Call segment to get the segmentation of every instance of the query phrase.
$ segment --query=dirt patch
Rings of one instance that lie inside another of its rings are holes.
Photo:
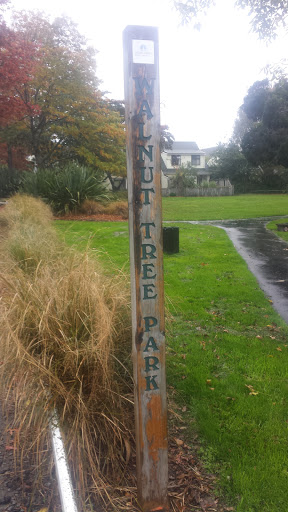
[[[2,416],[0,442],[0,512],[19,512],[38,511],[61,512],[61,508],[56,479],[54,470],[47,466],[40,469],[35,463],[31,462],[31,454],[27,454],[20,465],[18,456],[18,464],[15,466],[15,456],[18,448],[17,435],[17,429],[5,424]],[[168,490],[170,505],[170,512],[220,512],[233,511],[234,507],[226,507],[220,501],[215,492],[217,481],[215,475],[208,474],[195,454],[195,449],[186,443],[182,423],[180,427],[170,427],[169,456],[169,479]],[[130,485],[116,499],[119,511],[140,512],[137,503],[137,496],[135,476],[136,471],[135,464],[135,457],[131,465],[131,474]],[[98,503],[99,510],[105,510]],[[106,510],[112,511],[112,507],[108,506]],[[41,472],[41,483],[38,481]]]
[[[217,477],[207,472],[197,456],[197,437],[188,444],[185,432],[187,427],[177,414],[179,421],[179,426],[175,425],[174,419],[169,426],[169,438],[168,457],[169,477],[168,486],[169,512],[222,512],[235,511],[234,507],[224,505],[222,501],[217,495],[216,489],[217,485]],[[129,469],[130,474],[127,479],[127,489],[116,498],[117,504],[117,510],[128,512],[140,512],[137,502],[135,454],[130,462]]]
[[[48,512],[61,512],[61,506],[55,472],[50,463],[51,457],[44,457],[46,461],[40,469],[33,458],[30,453],[22,454],[19,451],[19,444],[18,442],[19,430],[15,425],[13,421],[14,414],[12,405],[10,403],[9,410],[5,407],[6,414],[4,416],[0,409],[0,419],[1,423],[0,436],[0,512],[23,512],[44,510]],[[48,453],[51,449],[47,447]]]

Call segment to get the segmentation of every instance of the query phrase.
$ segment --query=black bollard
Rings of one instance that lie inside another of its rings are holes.
[[[163,252],[168,254],[179,253],[179,228],[177,227],[163,227]]]

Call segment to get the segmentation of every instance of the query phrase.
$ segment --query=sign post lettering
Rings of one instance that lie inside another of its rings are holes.
[[[168,469],[165,352],[163,271],[160,146],[160,120],[158,30],[153,27],[129,26],[124,31],[125,118],[127,135],[127,164],[130,242],[130,266],[131,274],[133,357],[135,392],[135,408],[138,498],[144,512],[168,511],[167,496]]]

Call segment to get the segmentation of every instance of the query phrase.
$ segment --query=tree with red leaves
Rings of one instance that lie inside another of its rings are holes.
[[[2,134],[1,154],[8,152],[8,166],[12,168],[12,153],[11,144],[8,140],[9,136],[6,141],[4,133],[13,123],[22,119],[32,107],[29,103],[25,103],[19,94],[19,90],[31,79],[33,70],[35,65],[34,56],[36,49],[34,44],[24,39],[22,35],[8,28],[0,12],[0,127]],[[7,4],[7,0],[0,0],[0,9]]]
[[[0,43],[0,121],[1,127],[6,126],[13,121],[22,117],[27,107],[19,96],[18,89],[30,80],[34,64],[33,59],[33,54],[35,50],[32,44],[22,39],[19,35],[5,27],[1,30]]]
[[[0,127],[7,126],[10,122],[20,118],[24,112],[23,102],[20,98],[16,90],[29,80],[33,71],[34,63],[35,45],[25,39],[21,33],[12,30],[8,28],[1,14],[1,10],[8,4],[8,0],[0,0]]]
[[[112,100],[108,100],[99,89],[99,81],[95,73],[96,65],[95,58],[96,52],[79,32],[75,23],[70,19],[62,17],[53,20],[40,13],[22,12],[13,14],[13,32],[6,33],[5,44],[0,45],[0,60],[2,52],[2,70],[6,69],[0,81],[0,95],[4,101],[0,105],[0,114],[2,118],[2,130],[0,142],[5,142],[14,148],[25,147],[26,158],[32,154],[35,168],[46,168],[57,165],[63,166],[72,161],[92,167],[96,172],[124,176],[126,172],[125,153],[125,133],[121,113]],[[12,165],[10,160],[7,165]]]

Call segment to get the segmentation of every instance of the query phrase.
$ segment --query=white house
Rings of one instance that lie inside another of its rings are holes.
[[[162,170],[165,177],[172,177],[180,166],[185,166],[189,163],[193,168],[197,169],[197,184],[200,185],[204,181],[210,181],[210,171],[206,168],[205,157],[205,151],[200,150],[196,142],[174,141],[171,149],[168,149],[161,153],[162,161]]]

